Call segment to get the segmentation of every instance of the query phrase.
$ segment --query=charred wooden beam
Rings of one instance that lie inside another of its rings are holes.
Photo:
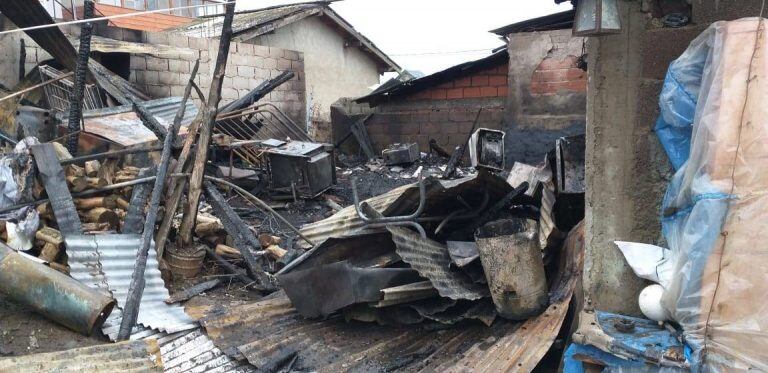
[[[93,25],[90,21],[82,24],[81,29],[79,48],[75,69],[74,86],[69,98],[68,136],[67,143],[67,149],[71,155],[76,156],[78,148],[79,132],[81,128],[82,114],[82,103],[86,80],[86,76],[90,51],[90,42],[93,29]],[[93,1],[87,0],[84,3],[84,18],[88,19],[93,17],[94,5]]]
[[[263,82],[253,90],[241,98],[230,103],[218,110],[217,115],[245,108],[260,100],[262,98],[281,85],[294,77],[294,73],[290,71],[283,71],[281,74],[274,78]]]
[[[163,147],[161,146],[153,146],[151,147],[129,148],[100,153],[90,154],[61,160],[60,163],[62,166],[70,164],[77,164],[93,160],[97,160],[118,158],[125,155],[150,152],[162,151]]]
[[[130,337],[131,331],[136,322],[145,285],[145,271],[151,242],[154,236],[154,229],[161,200],[171,157],[172,148],[177,136],[186,107],[186,103],[191,92],[193,81],[197,67],[196,65],[187,85],[179,108],[169,131],[163,142],[163,149],[157,171],[157,175],[153,188],[148,210],[141,237],[141,246],[138,251],[137,258],[128,292],[118,335],[118,341],[126,340]],[[145,125],[149,127],[148,123],[142,119]]]
[[[232,36],[232,24],[235,6],[234,2],[226,5],[226,11],[223,21],[217,58],[207,102],[204,111],[195,155],[195,159],[189,183],[188,199],[179,231],[179,238],[178,243],[183,246],[191,244],[192,236],[192,231],[194,227],[201,193],[204,172],[207,161],[213,128],[216,120],[217,108],[221,98],[221,93]]]
[[[21,38],[20,40],[19,57],[19,78],[18,78],[20,82],[23,81],[26,75],[26,50],[25,39]]]
[[[188,300],[204,292],[214,288],[221,284],[221,279],[215,279],[210,281],[209,281],[198,284],[184,290],[172,294],[169,298],[165,300],[165,303],[170,304],[176,303]]]
[[[220,265],[233,275],[246,286],[251,286],[255,284],[255,281],[254,281],[239,270],[239,269],[217,254],[216,254],[214,250],[206,246],[205,245],[205,249],[208,255],[211,257]]]
[[[235,247],[237,248],[244,259],[248,273],[260,285],[265,288],[273,286],[270,278],[262,268],[259,262],[253,253],[261,249],[261,244],[249,227],[229,205],[224,197],[211,182],[205,180],[204,185],[207,200],[211,205],[216,216],[221,220],[225,230],[233,238]]]
[[[144,183],[133,188],[131,199],[122,230],[122,234],[142,234],[142,222],[144,219],[144,209],[148,199],[150,190],[148,184]],[[138,178],[145,178],[156,172],[156,167],[142,169],[138,174]]]
[[[66,183],[64,170],[59,163],[54,146],[50,143],[43,143],[29,147],[34,158],[47,193],[50,200],[51,206],[60,230],[64,234],[82,234],[82,226],[73,200]]]

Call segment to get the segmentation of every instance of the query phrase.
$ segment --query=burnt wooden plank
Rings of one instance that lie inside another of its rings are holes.
[[[145,217],[144,210],[149,196],[150,186],[148,183],[143,183],[134,187],[131,197],[130,205],[125,217],[122,232],[124,234],[142,234],[143,222]],[[150,176],[156,172],[156,167],[140,169],[137,178],[141,179]]]
[[[50,143],[31,145],[30,149],[37,165],[38,171],[47,192],[55,218],[59,227],[59,231],[64,235],[71,234],[82,234],[82,226],[66,182],[64,169],[60,165],[54,146]]]

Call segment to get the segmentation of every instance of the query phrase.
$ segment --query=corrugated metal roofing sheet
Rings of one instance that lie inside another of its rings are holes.
[[[65,237],[67,248],[74,277],[90,285],[96,285],[103,290],[105,285],[117,300],[119,308],[123,306],[128,293],[137,250],[140,245],[140,235],[124,235],[86,235]],[[183,308],[177,305],[168,305],[163,302],[170,296],[161,277],[155,251],[151,249],[145,274],[146,282],[137,322],[148,328],[153,328],[170,333],[196,328],[195,321],[185,314]],[[104,333],[114,339],[119,328],[119,322],[115,322],[120,315],[112,315],[103,327]],[[85,273],[93,278],[88,278]]]
[[[160,354],[160,349],[156,340],[149,339],[140,341],[130,341],[114,344],[99,345],[56,352],[27,355],[0,359],[0,371],[21,373],[58,372],[87,373],[92,372],[148,372],[152,371],[161,372],[163,365]]]
[[[418,326],[380,326],[372,323],[346,322],[340,318],[325,320],[308,320],[300,317],[287,299],[281,297],[238,306],[225,311],[216,311],[201,321],[209,335],[220,349],[234,358],[249,361],[258,368],[268,362],[280,351],[298,350],[298,358],[293,370],[315,370],[321,372],[360,371],[396,371],[415,372],[458,371],[488,372],[509,371],[530,371],[549,348],[557,335],[568,308],[568,298],[551,306],[545,313],[522,324],[498,319],[490,328],[479,323],[463,324],[443,331],[425,330]]]
[[[475,283],[465,274],[457,270],[453,270],[450,265],[452,261],[446,246],[428,238],[423,238],[417,233],[404,227],[387,227],[388,231],[392,234],[392,238],[397,248],[397,254],[421,275],[429,280],[441,296],[453,299],[461,299],[474,300],[489,296],[487,286]]]
[[[457,206],[457,196],[461,195],[466,198],[475,198],[479,202],[483,196],[483,192],[488,190],[491,202],[502,198],[513,189],[505,180],[493,174],[482,171],[476,174],[455,180],[438,180],[430,177],[424,180],[426,192],[426,204],[423,216],[437,216],[447,214],[454,211]],[[354,206],[348,206],[327,219],[303,226],[300,231],[314,242],[319,243],[331,237],[341,237],[364,226],[363,222],[357,215]],[[418,185],[414,183],[393,189],[386,193],[364,200],[370,205],[385,216],[392,216],[410,214],[416,209],[419,199]],[[298,243],[308,249],[306,242],[302,241]]]

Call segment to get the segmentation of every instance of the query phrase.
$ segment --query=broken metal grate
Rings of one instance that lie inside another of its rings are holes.
[[[65,78],[48,84],[43,87],[46,99],[50,108],[58,111],[65,112],[69,111],[69,96],[74,87],[74,83],[71,78]],[[106,107],[101,97],[98,87],[93,84],[86,84],[83,97],[83,110],[88,110],[102,108]],[[65,74],[65,73],[50,66],[42,65],[38,67],[40,73],[40,77],[42,82],[57,78]]]

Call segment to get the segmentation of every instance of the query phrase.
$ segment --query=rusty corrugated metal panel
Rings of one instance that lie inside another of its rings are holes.
[[[558,271],[558,277],[553,281],[554,285],[550,292],[550,306],[540,315],[526,321],[513,333],[507,334],[490,346],[471,346],[455,364],[437,367],[436,371],[457,372],[467,372],[530,371],[534,369],[556,338],[566,316],[576,283],[581,277],[583,263],[584,241],[583,221],[571,231],[563,247],[563,253]]]
[[[285,296],[235,307],[225,312],[215,312],[201,321],[209,335],[223,351],[233,357],[251,362],[258,368],[268,362],[276,352],[297,349],[299,358],[294,370],[316,370],[321,372],[358,371],[388,371],[392,370],[413,371],[438,366],[461,355],[462,351],[476,344],[493,343],[516,329],[518,324],[500,320],[490,328],[480,324],[466,325],[442,331],[428,331],[416,326],[401,327],[381,326],[372,323],[346,322],[339,317],[328,320],[306,320],[295,311]]]
[[[450,265],[452,261],[450,257],[446,246],[428,238],[424,239],[414,231],[401,227],[387,227],[397,248],[397,253],[405,262],[418,271],[421,276],[430,280],[441,296],[453,299],[461,299],[474,300],[489,296],[487,286],[473,282],[466,274],[457,270],[452,270]]]
[[[493,174],[486,172],[480,172],[474,175],[454,180],[439,180],[432,178],[425,179],[426,197],[425,215],[445,215],[457,209],[457,202],[456,197],[460,195],[471,198],[476,198],[476,204],[483,198],[483,192],[488,191],[491,202],[503,198],[512,188],[505,180]],[[314,242],[319,243],[330,237],[340,237],[355,230],[363,227],[363,222],[357,215],[353,206],[349,206],[328,218],[302,227],[301,232]],[[386,193],[364,200],[370,205],[385,216],[406,215],[411,213],[415,210],[419,200],[418,184],[414,183],[396,188]],[[306,243],[300,242],[303,248],[307,248]]]
[[[30,355],[0,359],[0,371],[21,373],[58,372],[87,373],[94,372],[162,372],[163,365],[157,340],[152,339],[138,341],[130,341],[114,344],[99,345],[63,351]]]
[[[395,370],[409,372],[462,371],[494,372],[501,371],[531,371],[548,350],[556,337],[567,313],[569,302],[581,273],[583,253],[583,225],[578,225],[569,236],[550,292],[550,305],[544,313],[519,324],[497,319],[490,328],[479,324],[462,324],[450,329],[438,331],[425,330],[418,326],[397,327],[355,322],[348,323],[338,318],[323,320],[306,320],[299,315],[284,295],[227,309],[212,310],[200,322],[218,347],[233,358],[249,361],[258,368],[270,360],[276,352],[298,350],[298,361],[293,368],[299,370],[316,370],[322,372],[357,371],[390,371]]]

